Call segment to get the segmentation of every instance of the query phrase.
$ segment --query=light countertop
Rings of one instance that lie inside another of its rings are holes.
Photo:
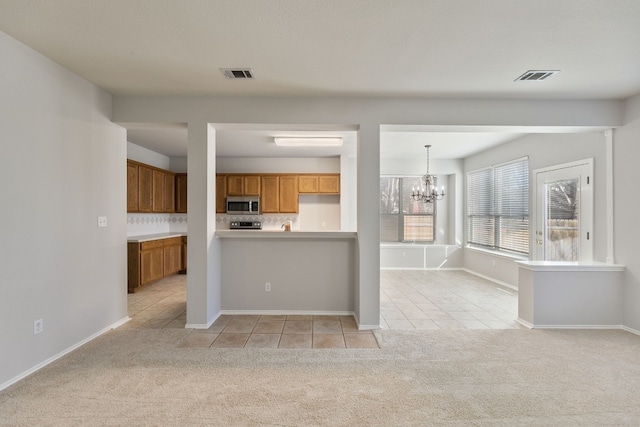
[[[356,232],[341,231],[295,231],[287,232],[280,230],[218,230],[215,234],[217,238],[231,238],[235,239],[244,238],[275,239],[349,239],[356,238],[357,234]]]
[[[175,237],[187,236],[187,232],[165,232],[167,233],[145,234],[147,235],[129,236],[127,238],[127,242],[143,242],[164,239]]]

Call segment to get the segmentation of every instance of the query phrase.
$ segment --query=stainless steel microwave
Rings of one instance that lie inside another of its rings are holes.
[[[239,196],[235,197],[226,197],[226,213],[233,215],[256,215],[260,214],[260,201],[258,196]]]

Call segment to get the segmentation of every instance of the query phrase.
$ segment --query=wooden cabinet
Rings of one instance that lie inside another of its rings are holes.
[[[260,183],[262,178],[259,176],[250,175],[248,176],[244,176],[244,195],[249,196],[259,196],[261,187]]]
[[[177,178],[175,173],[127,159],[127,212],[144,212],[163,213],[186,212],[186,174],[179,174],[181,178]]]
[[[138,211],[139,202],[138,177],[138,165],[127,160],[127,212],[134,212]]]
[[[175,174],[168,172],[164,172],[164,194],[163,201],[164,199],[163,208],[163,212],[168,213],[175,213]]]
[[[318,189],[320,194],[340,194],[340,175],[336,174],[337,175],[318,175]]]
[[[182,237],[176,237],[174,238],[164,239],[164,244],[163,253],[164,257],[163,268],[163,277],[174,274],[181,270],[182,264],[181,250],[182,250]]]
[[[262,213],[280,213],[279,193],[279,176],[261,176],[261,209]]]
[[[318,193],[318,177],[314,175],[310,176],[304,175],[298,176],[298,189],[299,193]]]
[[[299,193],[312,194],[340,194],[340,174],[322,174],[320,175],[301,175],[298,177],[299,189]]]
[[[226,174],[216,176],[216,213],[226,213],[226,205],[225,201],[227,196],[260,196],[262,213],[298,213],[299,207],[298,194],[340,194],[340,174],[267,174],[263,175],[249,174]]]
[[[187,213],[187,173],[179,173],[175,175],[175,213]]]
[[[160,213],[164,212],[165,205],[164,204],[164,194],[165,175],[162,171],[153,169],[152,174],[152,211],[156,213]]]
[[[153,207],[153,169],[147,166],[139,165],[138,168],[138,198],[139,196],[138,208],[139,212],[151,212]]]
[[[182,243],[181,263],[181,267],[180,272],[182,273],[186,273],[187,269],[187,246],[188,248],[187,241],[187,236],[183,236],[181,239]]]
[[[140,286],[160,279],[164,277],[164,262],[163,258],[164,254],[163,241],[161,240],[140,243],[140,262]]]
[[[298,177],[295,175],[284,175],[279,177],[279,209],[280,213],[298,213]]]
[[[226,194],[229,196],[240,196],[244,195],[244,177],[239,175],[232,175],[226,177]]]
[[[226,213],[226,208],[227,186],[227,175],[216,175],[216,213]]]
[[[260,175],[228,175],[227,180],[226,195],[231,196],[260,196]]]
[[[173,237],[165,239],[161,239],[143,242],[128,242],[128,292],[135,292],[139,287],[156,281],[186,269],[186,246],[187,242],[186,237]]]

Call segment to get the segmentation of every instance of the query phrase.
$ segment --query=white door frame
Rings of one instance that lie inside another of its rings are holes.
[[[534,260],[544,261],[543,245],[539,244],[540,240],[544,241],[544,217],[545,213],[544,206],[544,175],[550,172],[561,172],[565,170],[574,169],[575,173],[573,176],[583,176],[586,172],[587,178],[580,180],[580,207],[579,211],[580,219],[580,262],[589,262],[593,260],[594,240],[594,190],[594,158],[589,158],[581,160],[533,170],[533,176],[535,184],[533,209],[532,234],[532,240]]]

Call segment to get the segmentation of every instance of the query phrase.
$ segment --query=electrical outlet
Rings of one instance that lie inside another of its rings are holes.
[[[402,257],[405,258],[406,258],[406,252],[403,251],[402,253]]]
[[[492,260],[492,267],[495,268],[496,266],[496,261],[494,260]]]
[[[43,332],[43,319],[39,319],[35,321],[34,320],[33,331],[34,335],[39,334]]]
[[[105,216],[99,216],[98,219],[98,227],[107,227],[107,217]]]
[[[266,292],[270,292],[271,290],[271,283],[267,282],[266,284],[265,282],[265,290]]]

